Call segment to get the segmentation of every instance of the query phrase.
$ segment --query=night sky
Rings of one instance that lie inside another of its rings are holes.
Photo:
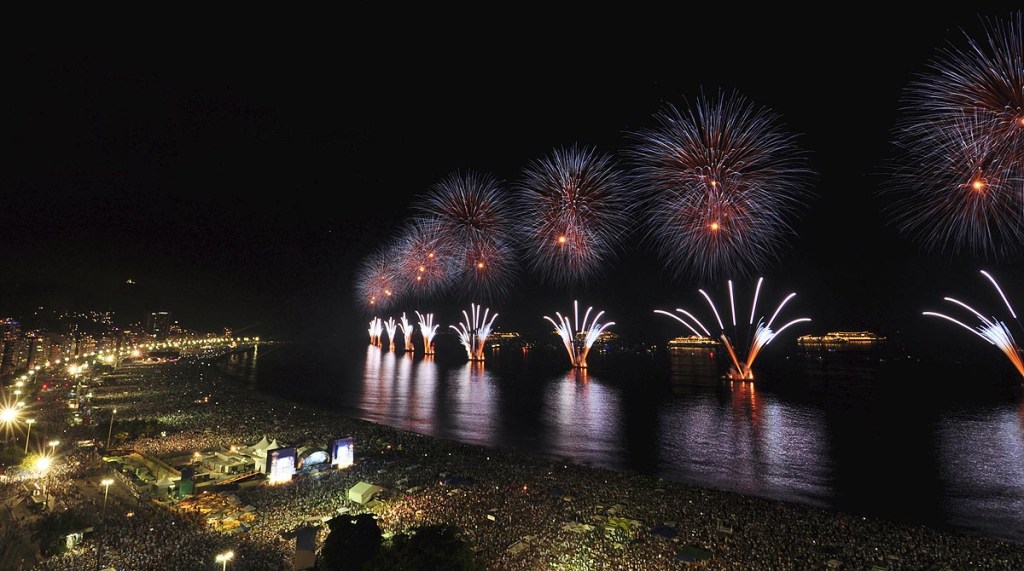
[[[799,293],[791,314],[815,318],[808,331],[867,327],[932,346],[936,336],[965,341],[966,333],[920,316],[922,309],[946,309],[940,298],[953,294],[1000,311],[978,269],[987,268],[1024,304],[1022,259],[990,260],[923,252],[884,223],[880,188],[902,89],[944,43],[980,29],[976,6],[952,14],[844,14],[841,22],[824,15],[811,27],[808,14],[694,15],[668,34],[664,30],[551,34],[518,29],[510,35],[488,28],[427,29],[366,40],[326,26],[297,41],[253,33],[243,41],[179,42],[173,46],[59,50],[41,42],[9,54],[8,156],[0,218],[0,313],[18,315],[35,305],[116,308],[125,319],[156,309],[172,311],[186,328],[213,329],[227,326],[269,336],[300,338],[366,329],[351,292],[356,264],[375,247],[393,235],[416,196],[453,170],[478,170],[512,182],[526,163],[557,147],[580,143],[618,154],[630,143],[626,132],[652,125],[651,113],[704,91],[735,90],[777,112],[810,155],[818,177],[812,200],[782,261],[765,268],[767,294]],[[528,273],[509,299],[491,304],[505,328],[543,328],[542,315],[569,309],[574,296],[607,311],[622,335],[662,339],[683,333],[651,309],[701,306],[696,291],[702,284],[672,279],[651,254],[632,243],[603,279],[574,291],[544,288]],[[469,299],[407,307],[437,311],[445,328]],[[1009,7],[984,13],[1005,17]]]

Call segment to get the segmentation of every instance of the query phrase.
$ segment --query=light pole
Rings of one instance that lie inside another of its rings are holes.
[[[116,409],[112,409],[109,428],[108,431],[108,438],[107,442],[106,447],[109,450],[112,433],[112,428],[114,420],[114,416],[117,412]]]
[[[101,483],[104,487],[104,500],[102,509],[101,514],[101,518],[105,517],[105,513],[107,501],[108,494],[110,485],[114,483],[114,479],[106,478],[101,481]]]
[[[4,426],[4,442],[6,445],[9,441],[8,437],[12,430],[12,425],[17,421],[18,413],[18,408],[11,406],[7,406],[0,410],[0,421]]]
[[[228,561],[232,559],[234,555],[233,551],[227,551],[216,556],[216,562],[222,563],[222,571],[226,571],[226,566]]]
[[[96,570],[99,571],[100,568],[104,543],[104,538],[106,526],[105,515],[108,494],[110,485],[113,484],[114,480],[109,478],[105,478],[100,482],[104,487],[104,499],[101,514],[101,523],[103,527],[103,535],[100,535],[97,553]]]
[[[27,419],[26,422],[27,426],[26,439],[24,453],[27,454],[28,450],[29,442],[29,438],[32,424],[36,423],[35,419]]]
[[[55,449],[58,445],[59,447],[60,441],[58,440],[51,440],[47,443],[50,448],[50,453],[51,459],[55,454]]]
[[[37,471],[44,477],[43,482],[44,508],[48,508],[48,486],[49,472],[52,462],[51,457],[45,455],[38,458],[35,465]]]

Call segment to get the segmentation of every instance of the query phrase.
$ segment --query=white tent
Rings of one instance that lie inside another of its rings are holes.
[[[267,451],[274,450],[282,448],[282,447],[275,438],[271,444],[264,449]]]
[[[382,487],[362,481],[350,488],[348,495],[349,500],[356,502],[360,504],[365,504],[373,498],[377,494],[384,490]]]
[[[264,435],[262,439],[257,443],[248,447],[251,451],[266,451],[270,444],[265,435]]]

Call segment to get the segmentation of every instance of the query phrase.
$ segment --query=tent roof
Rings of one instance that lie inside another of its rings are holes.
[[[382,491],[383,489],[382,487],[363,481],[361,481],[350,488],[350,493],[352,492],[361,493],[369,491],[371,492]]]
[[[257,443],[248,448],[255,449],[261,449],[266,450],[269,445],[269,443],[265,434],[262,439]]]
[[[270,445],[266,447],[266,450],[274,450],[282,448],[282,447],[275,438],[271,444],[270,442]]]

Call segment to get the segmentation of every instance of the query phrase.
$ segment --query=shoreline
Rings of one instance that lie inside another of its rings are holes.
[[[178,363],[139,379],[133,392],[118,384],[97,390],[97,405],[117,407],[121,418],[154,419],[180,430],[165,437],[146,437],[127,444],[158,456],[175,452],[250,444],[265,436],[290,445],[317,444],[324,446],[331,437],[355,437],[356,465],[346,470],[330,470],[275,486],[264,485],[234,492],[242,501],[255,507],[256,521],[248,533],[223,538],[241,554],[234,569],[287,569],[294,548],[279,535],[305,522],[321,520],[345,508],[352,513],[373,512],[384,532],[396,533],[433,523],[454,523],[487,569],[570,569],[599,564],[608,569],[680,569],[686,566],[674,558],[687,544],[709,551],[713,558],[700,564],[703,569],[788,569],[823,568],[837,561],[844,568],[926,568],[945,565],[953,568],[1024,569],[1024,546],[1002,540],[840,513],[825,509],[692,485],[651,476],[569,463],[510,449],[491,449],[341,416],[247,386],[212,363]],[[369,507],[357,505],[345,497],[349,487],[363,480],[385,487],[387,498]],[[191,394],[209,394],[209,403],[182,409]],[[128,402],[123,396],[132,392],[156,397],[147,401]],[[177,399],[180,406],[177,413],[160,413]],[[269,565],[268,554],[275,554],[280,566]]]

